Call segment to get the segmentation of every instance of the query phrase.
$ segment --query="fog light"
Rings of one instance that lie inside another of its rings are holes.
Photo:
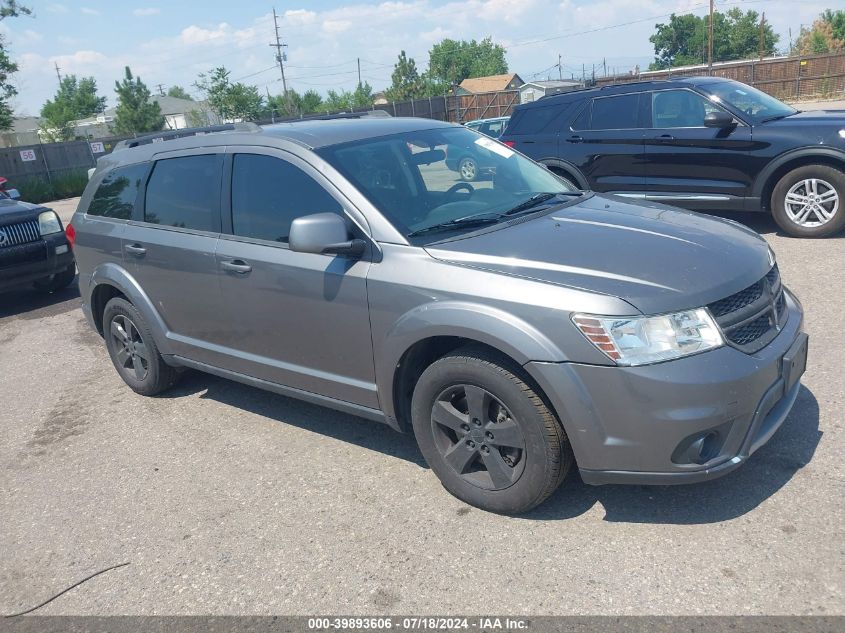
[[[680,464],[703,464],[711,460],[719,455],[729,434],[733,420],[722,425],[706,430],[700,431],[686,438],[678,444],[671,457],[673,463]]]

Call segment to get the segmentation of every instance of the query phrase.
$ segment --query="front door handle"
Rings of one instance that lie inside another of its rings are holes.
[[[583,137],[579,135],[571,135],[567,140],[567,142],[574,143],[580,143],[584,141]]]
[[[656,135],[655,140],[660,141],[670,141],[675,139],[674,135],[668,134],[663,134],[658,136],[657,137]]]
[[[246,274],[252,271],[251,266],[244,261],[239,259],[234,259],[236,260],[222,261],[221,264],[222,269],[228,271],[240,274]]]
[[[126,252],[136,256],[141,257],[146,254],[146,250],[142,245],[135,243],[137,244],[126,245],[125,248]]]

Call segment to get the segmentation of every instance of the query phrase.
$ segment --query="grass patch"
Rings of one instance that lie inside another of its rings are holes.
[[[23,201],[38,204],[55,200],[74,197],[82,195],[88,181],[87,170],[76,170],[54,176],[51,181],[41,177],[24,179],[17,183],[17,188]]]

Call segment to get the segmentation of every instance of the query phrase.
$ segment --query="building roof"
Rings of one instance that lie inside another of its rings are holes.
[[[509,74],[505,74],[474,78],[469,78],[462,81],[459,87],[470,93],[479,93],[500,91],[517,88],[524,83],[520,77],[514,72]]]
[[[583,86],[582,82],[579,80],[539,80],[527,82],[522,86],[531,86],[540,87],[546,89],[550,89],[564,87]]]

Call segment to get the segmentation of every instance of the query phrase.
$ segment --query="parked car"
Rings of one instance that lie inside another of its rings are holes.
[[[83,311],[102,337],[118,374],[137,393],[154,396],[175,384],[181,368],[192,368],[413,431],[427,462],[449,492],[471,505],[505,514],[527,511],[549,497],[575,463],[585,483],[667,484],[704,481],[734,470],[777,431],[796,399],[808,352],[801,304],[782,282],[773,252],[759,235],[738,224],[656,204],[574,190],[544,168],[499,143],[460,126],[412,118],[376,119],[356,118],[288,123],[263,128],[233,124],[228,131],[172,140],[164,133],[127,142],[101,160],[73,218]],[[449,182],[443,146],[483,152],[496,169],[491,187]]]
[[[61,221],[55,212],[44,207],[17,201],[7,198],[0,198],[0,292],[24,285],[33,285],[40,290],[52,292],[68,286],[74,280],[76,272],[73,255]]]
[[[0,198],[16,200],[19,200],[21,196],[19,192],[16,188],[12,187],[8,180],[4,177],[0,176]]]
[[[506,129],[510,116],[484,119],[480,119],[468,122],[463,125],[469,128],[492,138],[499,138]]]
[[[640,199],[656,200],[691,209],[770,212],[782,230],[795,237],[825,237],[845,228],[845,111],[802,112],[752,87],[725,78],[699,77],[673,80],[637,82],[554,95],[516,107],[502,141],[543,164],[578,187]]]

